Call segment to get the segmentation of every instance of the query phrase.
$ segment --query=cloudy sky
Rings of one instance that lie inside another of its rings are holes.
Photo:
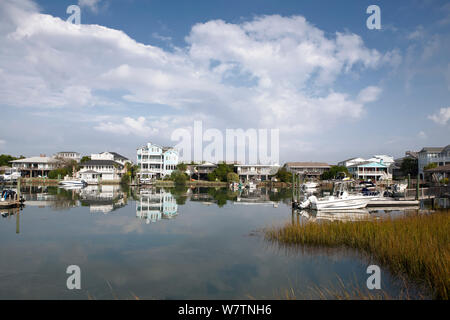
[[[327,1],[223,0],[175,1],[62,0],[56,1],[0,0],[0,153],[28,156],[74,150],[86,154],[103,151],[116,151],[135,160],[135,149],[149,141],[163,145],[175,145],[169,138],[175,129],[192,127],[195,120],[202,120],[204,129],[280,129],[280,161],[326,161],[332,163],[351,157],[378,154],[402,155],[407,150],[417,150],[424,146],[441,146],[450,144],[450,4],[446,1],[344,1]],[[381,7],[381,30],[368,30],[366,7],[375,3]],[[68,24],[66,9],[72,3],[81,7],[81,25]]]

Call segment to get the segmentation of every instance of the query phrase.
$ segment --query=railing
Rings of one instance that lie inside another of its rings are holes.
[[[450,186],[432,186],[434,187],[420,188],[419,189],[419,198],[422,199],[436,197],[444,197],[449,195],[450,193]],[[414,197],[415,199],[417,192],[418,191],[414,188],[415,189],[406,189],[405,192],[405,198],[410,198]]]

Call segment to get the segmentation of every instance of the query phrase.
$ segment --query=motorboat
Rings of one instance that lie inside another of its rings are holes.
[[[347,190],[345,190],[346,185],[343,181],[339,183],[335,183],[334,188],[336,191],[330,196],[319,198],[313,195],[308,197],[306,200],[299,204],[299,208],[302,209],[310,208],[311,209],[321,211],[339,211],[351,209],[360,209],[365,208],[374,196],[369,196],[349,194]],[[338,186],[339,190],[335,187]]]
[[[301,185],[301,188],[305,190],[306,189],[315,189],[319,187],[319,183],[311,181],[310,182],[306,182]]]
[[[83,180],[64,180],[59,182],[59,185],[63,187],[83,187],[87,186],[87,182]]]

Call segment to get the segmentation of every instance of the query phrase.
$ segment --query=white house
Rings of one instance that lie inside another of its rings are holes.
[[[418,154],[418,161],[419,173],[422,179],[424,178],[424,167],[431,163],[435,163],[439,166],[443,166],[449,164],[450,164],[450,144],[445,147],[424,147]]]
[[[73,160],[79,162],[80,162],[81,158],[81,154],[77,152],[71,151],[64,151],[56,153],[54,157],[59,159],[68,160]]]
[[[159,179],[163,178],[167,175],[170,175],[177,167],[179,159],[178,151],[171,147],[163,147],[150,142],[146,145],[137,149],[137,164],[140,169],[138,173],[138,176],[141,181],[147,181],[153,179]]]
[[[277,164],[269,164],[265,165],[259,164],[236,164],[235,167],[239,176],[239,178],[245,181],[250,180],[260,181],[269,180],[269,178],[277,173],[280,166]]]
[[[366,159],[358,157],[345,160],[338,163],[339,166],[344,166],[348,168],[350,174],[356,179],[362,179],[381,180],[392,179],[392,173],[394,166],[394,159],[392,156],[384,155],[374,155],[372,158]]]
[[[60,164],[60,161],[52,157],[46,157],[45,155],[41,155],[38,157],[32,157],[11,161],[12,167],[17,170],[21,172],[22,176],[27,177],[47,177],[49,172],[50,171],[58,168]]]
[[[327,163],[315,162],[288,162],[283,166],[287,171],[292,173],[297,174],[303,175],[309,178],[318,178],[325,172],[329,170],[331,166]]]
[[[80,164],[80,169],[78,174],[81,179],[91,184],[99,183],[103,181],[114,182],[119,182],[122,176],[126,173],[125,164],[131,161],[124,157],[114,152],[104,152],[97,154],[91,154],[91,160],[86,161]]]

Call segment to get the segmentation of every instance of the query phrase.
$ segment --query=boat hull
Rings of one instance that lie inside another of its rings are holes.
[[[336,211],[352,209],[361,209],[367,206],[371,199],[357,198],[352,199],[348,198],[346,199],[323,200],[319,200],[311,203],[311,208],[315,210],[326,211]]]

